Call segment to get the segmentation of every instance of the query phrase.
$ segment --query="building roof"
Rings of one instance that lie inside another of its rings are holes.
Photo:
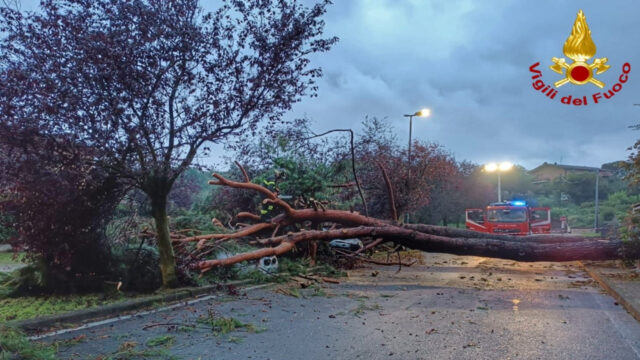
[[[535,172],[543,168],[544,167],[550,166],[551,167],[555,167],[567,170],[584,171],[586,172],[605,171],[601,169],[602,168],[583,166],[569,165],[553,163],[553,164],[545,162],[544,163],[537,167],[529,171],[531,172]]]

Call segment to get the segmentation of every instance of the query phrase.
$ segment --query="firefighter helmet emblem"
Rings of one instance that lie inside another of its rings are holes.
[[[585,16],[582,10],[579,10],[570,35],[564,44],[563,49],[563,53],[574,62],[569,64],[562,58],[552,57],[554,65],[550,65],[550,69],[562,75],[564,70],[565,78],[554,83],[555,87],[559,87],[569,82],[578,85],[583,85],[589,82],[603,89],[605,84],[601,81],[594,78],[594,74],[600,74],[608,70],[610,66],[606,64],[608,58],[598,58],[588,65],[587,60],[594,56],[596,52],[596,47],[591,37],[591,32],[587,25]]]

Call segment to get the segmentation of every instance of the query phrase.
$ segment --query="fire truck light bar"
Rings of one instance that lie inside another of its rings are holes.
[[[526,202],[524,201],[513,201],[510,203],[514,206],[526,206]]]

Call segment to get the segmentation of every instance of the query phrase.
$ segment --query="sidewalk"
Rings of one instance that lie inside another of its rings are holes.
[[[619,261],[608,261],[604,262],[583,262],[583,265],[588,274],[595,280],[621,305],[637,320],[640,321],[640,273],[633,268],[624,268]]]

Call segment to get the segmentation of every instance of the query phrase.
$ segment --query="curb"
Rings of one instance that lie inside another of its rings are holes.
[[[638,321],[640,321],[640,309],[638,309],[630,302],[624,298],[616,288],[617,286],[608,280],[607,277],[601,274],[596,270],[588,266],[581,262],[579,262],[583,269],[610,295],[620,304],[626,309],[628,313],[632,315],[632,317]]]
[[[251,283],[251,279],[235,281],[222,284],[210,285],[199,287],[186,288],[167,293],[147,297],[138,299],[134,299],[98,307],[36,318],[17,321],[10,321],[6,325],[17,327],[28,333],[38,332],[44,329],[55,327],[63,327],[71,323],[81,323],[88,320],[95,320],[101,318],[112,316],[115,314],[120,315],[124,312],[136,310],[152,306],[158,303],[169,303],[174,302],[188,298],[193,298],[220,290],[220,286],[226,286],[231,285],[236,286]]]

